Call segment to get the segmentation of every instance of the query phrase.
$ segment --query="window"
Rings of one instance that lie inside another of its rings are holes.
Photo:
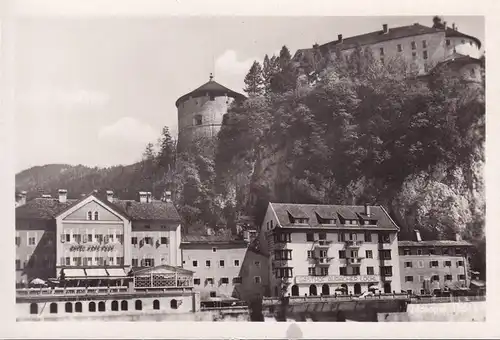
[[[412,52],[412,58],[415,59],[416,59],[417,55],[416,52]]]
[[[75,266],[81,266],[81,261],[83,260],[79,257],[73,257],[73,262]]]
[[[458,274],[458,280],[465,280],[465,275],[464,274],[460,274],[459,276]]]
[[[164,243],[165,245],[169,242],[167,242],[167,237],[161,237],[160,242],[163,246]]]
[[[81,302],[76,302],[75,305],[75,312],[80,313],[82,312],[82,306]]]
[[[292,250],[290,249],[286,249],[282,250],[275,250],[274,255],[275,260],[291,260],[292,258]]]
[[[159,310],[160,308],[160,304],[159,300],[154,300],[153,303],[153,309],[155,310]]]
[[[135,303],[135,310],[142,310],[142,301],[140,300],[136,300]]]
[[[404,249],[403,252],[404,255],[407,256],[411,255],[411,253],[410,249]]]
[[[210,260],[206,260],[206,267],[210,267],[211,265],[211,261]]]
[[[71,302],[66,302],[65,307],[65,312],[67,313],[71,313],[73,312],[73,308],[71,307],[73,307]]]
[[[28,238],[28,245],[35,245],[36,243],[36,237],[32,236]]]
[[[20,270],[21,268],[21,261],[18,259],[15,260],[16,270]]]
[[[446,39],[446,46],[450,46],[451,42],[450,39]]]
[[[383,56],[384,54],[384,48],[381,47],[380,50],[380,55]]]
[[[193,260],[192,262],[192,266],[194,267],[198,267],[198,261],[197,260]]]
[[[114,257],[108,257],[108,264],[112,266],[114,265]]]
[[[397,45],[397,50],[398,52],[402,52],[402,45],[400,44]]]
[[[291,242],[291,234],[289,233],[279,233],[274,235],[274,242],[277,243],[287,243]]]
[[[412,268],[412,262],[410,261],[406,261],[408,262],[404,262],[404,268]]]
[[[194,278],[194,285],[200,285],[201,281],[200,278]]]
[[[444,261],[444,267],[451,267],[451,261]]]
[[[448,275],[450,274],[446,275],[445,275],[444,279],[446,280],[444,281],[452,281],[452,275]]]
[[[15,237],[15,242],[16,246],[20,246],[21,242],[21,238],[18,236]]]
[[[110,243],[114,243],[114,235],[113,234],[109,234],[108,237],[108,239]]]
[[[432,268],[440,266],[438,265],[438,261],[430,261],[430,267]]]
[[[166,229],[166,225],[161,225],[161,229]]]
[[[212,285],[213,285],[214,281],[213,278],[206,278],[206,283]]]
[[[70,257],[65,257],[64,260],[65,258],[65,263],[63,263],[67,266],[70,266],[71,265],[71,261]]]
[[[104,301],[100,301],[98,304],[98,311],[100,312],[104,312],[106,310],[105,303]]]
[[[279,278],[289,278],[293,277],[293,272],[292,268],[284,267],[282,268],[277,268],[276,271],[276,277]]]
[[[339,250],[339,258],[342,259],[346,258],[346,254],[345,250]]]
[[[154,259],[150,258],[147,258],[143,260],[144,262],[144,266],[147,267],[153,267],[154,265]]]
[[[411,49],[414,50],[416,49],[416,44],[413,40],[413,42],[411,42]]]
[[[92,220],[92,212],[90,211],[88,211],[87,216],[87,220]]]
[[[420,294],[423,294],[421,295],[425,294],[425,290],[423,289],[421,289],[420,292]]]
[[[57,303],[51,303],[50,306],[50,313],[53,314],[57,314],[58,310],[58,306]]]
[[[132,267],[138,267],[138,260],[137,258],[133,258],[132,261]]]
[[[93,242],[93,235],[91,234],[87,234],[87,242]]]
[[[224,260],[220,260],[219,263],[219,267],[224,268],[225,266],[225,261]]]
[[[124,257],[116,257],[116,265],[121,266],[125,265],[124,264]]]
[[[148,225],[143,226],[146,228],[144,229],[151,229],[151,227],[152,226]]]
[[[465,44],[465,40],[462,39],[461,42],[463,44]]]
[[[427,44],[426,40],[423,40],[422,42],[422,46],[424,49],[427,48]]]
[[[270,223],[270,228],[273,229],[273,220],[271,220]]]
[[[328,269],[327,267],[324,267],[320,268],[320,276],[328,276]]]
[[[306,236],[306,240],[309,242],[313,242],[314,240],[314,234],[312,233],[307,233]]]
[[[417,249],[417,255],[422,255],[422,249]]]
[[[144,239],[144,243],[150,245],[152,245],[153,244],[152,239],[151,237],[145,237]]]
[[[457,255],[461,255],[462,253],[462,249],[460,248],[456,248],[455,251],[456,256]]]
[[[254,261],[254,263],[255,267],[260,268],[260,261]]]
[[[95,312],[96,310],[96,306],[95,302],[89,302],[88,307],[88,311],[91,312]]]
[[[233,284],[241,284],[242,282],[242,277],[241,277],[237,276],[239,277],[234,277],[233,280]]]
[[[443,248],[442,251],[443,255],[449,255],[449,249],[447,248]]]
[[[425,51],[423,51],[423,58],[424,60],[428,59],[428,53],[425,49]]]
[[[133,245],[137,245],[138,241],[137,243],[137,237],[133,237],[131,238],[131,242]]]
[[[314,252],[312,250],[308,250],[307,253],[307,258],[310,259],[314,258]]]
[[[464,261],[457,261],[457,267],[465,266],[464,265]]]
[[[381,250],[380,253],[381,258],[385,260],[390,260],[391,258],[391,250]]]
[[[254,281],[256,284],[260,284],[261,282],[261,278],[260,276],[256,276],[254,277]]]
[[[71,240],[71,235],[69,234],[65,234],[65,240],[66,242],[70,242]]]
[[[221,279],[221,283],[224,284],[228,284],[229,282],[229,278],[227,277],[222,277]]]
[[[94,212],[94,220],[99,220],[99,212],[95,211],[97,212]]]
[[[339,267],[339,272],[341,276],[346,276],[347,274],[347,268],[345,267]]]
[[[30,314],[38,314],[38,307],[37,303],[31,303],[30,306]]]
[[[382,275],[385,276],[392,276],[392,266],[383,266],[382,269]]]
[[[217,248],[213,247],[212,250],[213,253],[217,252]]]
[[[308,270],[308,275],[311,276],[315,276],[315,267],[309,267]]]
[[[374,267],[367,267],[367,275],[374,275]]]
[[[322,232],[318,234],[319,240],[326,240],[327,236],[326,238],[326,233]]]
[[[170,307],[173,309],[177,309],[178,307],[178,303],[176,299],[172,299],[170,302]]]
[[[352,275],[360,275],[360,267],[353,267],[352,269],[353,273]]]
[[[425,279],[423,275],[419,275],[418,278],[419,278],[419,282],[424,282]]]
[[[372,242],[372,236],[371,232],[365,232],[364,238],[365,240],[365,242]]]
[[[121,310],[127,311],[128,309],[128,302],[126,300],[122,300],[124,301],[121,301]]]
[[[413,276],[405,276],[405,282],[413,282]]]
[[[210,297],[216,297],[216,292],[215,291],[211,291],[210,293]]]
[[[234,265],[235,267],[239,267],[240,265],[240,261],[238,260],[234,260]]]
[[[439,281],[439,275],[432,275],[431,280],[432,281]]]
[[[202,117],[201,115],[196,115],[194,118],[194,125],[199,126],[200,124],[201,126],[203,122]]]

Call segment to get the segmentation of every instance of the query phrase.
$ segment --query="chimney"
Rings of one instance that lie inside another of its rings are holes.
[[[60,189],[58,190],[59,198],[59,202],[61,203],[65,203],[67,200],[67,190],[65,189]]]
[[[444,30],[448,29],[447,28],[447,22],[445,21],[443,22]]]
[[[365,209],[365,215],[368,217],[372,216],[371,215],[371,209],[369,204],[366,204],[364,205]]]
[[[114,195],[113,191],[109,190],[107,191],[106,192],[107,200],[112,203],[113,201],[113,195]]]
[[[341,43],[343,42],[343,35],[342,34],[338,34],[338,42]]]
[[[148,193],[146,192],[141,192],[143,191],[139,192],[139,202],[144,203],[148,202],[147,201],[147,197]]]
[[[383,33],[386,34],[388,33],[389,29],[388,30],[388,25],[387,24],[383,24]]]
[[[27,192],[25,191],[21,191],[18,196],[18,201],[17,199],[18,206],[20,206],[26,204],[27,198]]]
[[[168,202],[172,202],[171,193],[171,191],[166,191],[165,194],[165,201]]]
[[[422,240],[419,230],[414,229],[416,230],[414,230],[415,232],[417,242],[421,242]]]
[[[460,242],[458,241],[462,241],[462,239],[460,233],[456,232],[458,233],[455,233],[455,241]]]
[[[455,23],[452,23],[452,30],[456,30],[456,28]]]

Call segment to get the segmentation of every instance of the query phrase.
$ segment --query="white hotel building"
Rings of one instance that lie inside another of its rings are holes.
[[[325,295],[342,294],[361,294],[371,286],[377,286],[384,293],[401,292],[397,234],[399,229],[382,206],[367,206],[323,205],[269,203],[261,228],[260,239],[263,250],[269,257],[269,288],[272,296],[279,296],[281,288],[285,295],[298,296]]]

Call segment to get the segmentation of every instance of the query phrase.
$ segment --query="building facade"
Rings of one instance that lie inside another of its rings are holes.
[[[180,97],[176,102],[176,106],[178,110],[178,148],[182,150],[185,147],[192,141],[204,137],[216,137],[222,125],[223,117],[231,103],[235,100],[241,100],[245,98],[242,94],[238,93],[227,88],[213,80],[213,76],[210,74],[210,80],[198,88]]]
[[[469,273],[469,256],[472,245],[468,242],[459,240],[442,240],[422,241],[420,235],[417,230],[417,241],[399,241],[399,252],[401,280],[401,285],[402,289],[409,293],[417,295],[432,294],[438,291],[442,291],[465,290],[469,287],[471,279]]]
[[[269,203],[259,236],[262,252],[269,256],[269,286],[271,296],[289,295],[293,296],[347,294],[360,294],[375,286],[384,292],[400,292],[401,288],[400,282],[397,235],[399,228],[381,206],[354,206]]]
[[[180,239],[181,229],[180,218],[171,201],[155,201],[148,192],[140,192],[138,201],[115,199],[111,190],[105,196],[93,193],[79,199],[67,199],[67,190],[59,190],[59,198],[44,197],[22,202],[16,209],[16,283],[25,285],[37,278],[45,280],[59,277],[62,270],[66,278],[79,278],[100,277],[104,279],[125,277],[131,269],[165,264],[177,267],[181,267]]]
[[[261,272],[265,264],[262,257],[257,254],[250,253],[248,240],[230,235],[184,235],[182,245],[183,268],[194,271],[194,289],[200,292],[200,298],[205,301],[235,298],[246,299],[256,291],[259,292],[264,283]]]
[[[375,58],[384,63],[397,59],[403,60],[412,67],[412,69],[422,76],[428,73],[439,64],[446,61],[452,61],[458,56],[468,56],[473,66],[480,57],[481,42],[477,38],[458,31],[458,28],[453,24],[450,28],[447,23],[435,22],[433,26],[429,27],[416,23],[412,25],[397,27],[390,27],[385,23],[381,30],[360,35],[346,38],[339,34],[338,39],[321,45],[316,45],[311,49],[299,49],[293,59],[300,62],[305,61],[310,64],[314,64],[318,54],[345,58],[351,54],[358,46],[364,49],[370,48]],[[475,81],[481,81],[480,73],[472,74],[470,70],[467,75],[470,79],[473,75]]]

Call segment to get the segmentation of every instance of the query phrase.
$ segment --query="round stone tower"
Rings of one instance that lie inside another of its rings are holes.
[[[191,92],[180,97],[175,103],[178,110],[178,148],[182,149],[189,145],[193,140],[204,137],[216,137],[221,127],[224,113],[227,113],[228,106],[235,100],[242,100],[246,97],[215,82],[211,73],[209,81]]]

